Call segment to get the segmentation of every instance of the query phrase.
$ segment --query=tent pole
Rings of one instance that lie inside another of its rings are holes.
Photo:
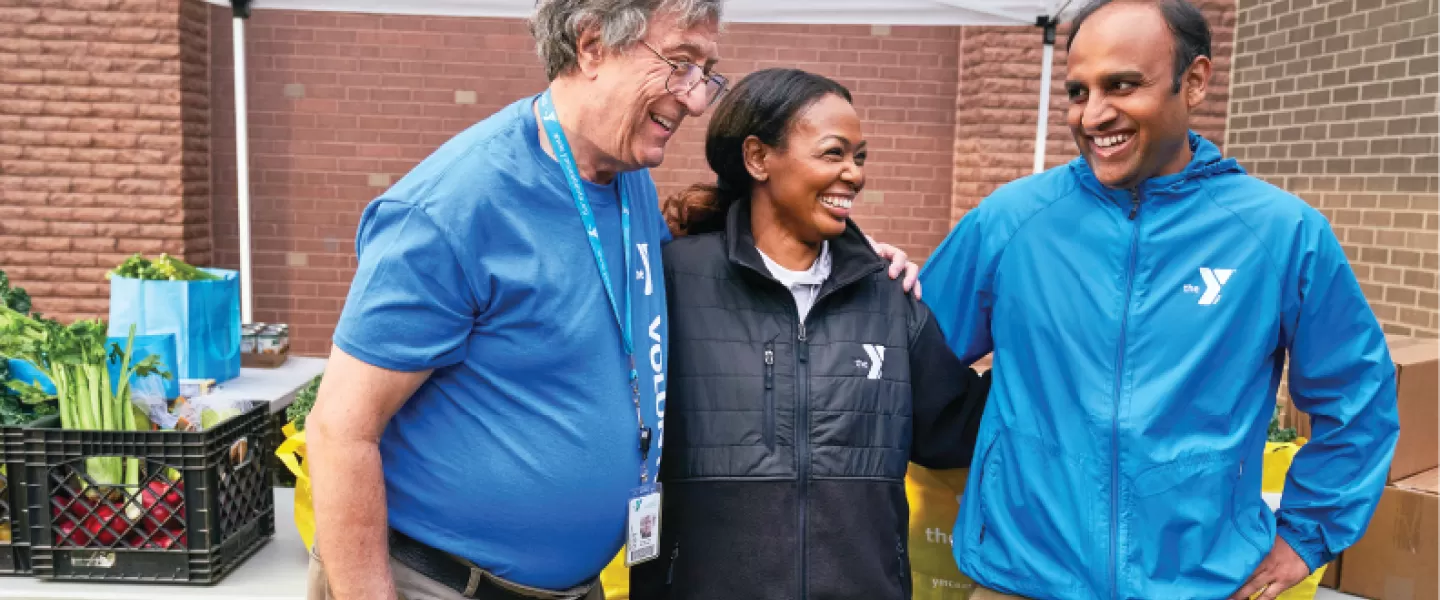
[[[1037,26],[1042,27],[1044,31],[1042,69],[1040,84],[1040,97],[1038,109],[1038,120],[1035,138],[1033,173],[1039,173],[1044,170],[1046,147],[1048,136],[1048,123],[1053,59],[1057,20],[1046,16],[1037,17]]]
[[[248,160],[247,105],[244,26],[245,19],[249,17],[249,0],[231,0],[234,16],[232,21],[233,39],[235,112],[236,126],[236,162],[240,259],[241,315],[242,323],[252,323],[253,281],[251,275],[251,247],[250,194]]]

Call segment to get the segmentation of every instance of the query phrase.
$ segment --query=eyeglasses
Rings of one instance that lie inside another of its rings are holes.
[[[715,103],[727,88],[729,82],[727,78],[718,74],[707,74],[703,68],[694,63],[686,61],[677,62],[668,59],[646,42],[640,41],[644,46],[672,68],[672,73],[667,77],[666,88],[668,92],[683,100],[689,94],[698,86],[703,83],[707,108]]]

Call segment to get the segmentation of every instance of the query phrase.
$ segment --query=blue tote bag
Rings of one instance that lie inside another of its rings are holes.
[[[172,366],[177,379],[213,379],[218,383],[238,377],[240,370],[240,344],[241,328],[238,272],[229,270],[201,269],[222,279],[211,281],[152,281],[113,276],[110,280],[109,336],[125,338],[131,325],[136,325],[136,336],[174,335],[176,365]]]
[[[147,379],[153,379],[157,387],[163,388],[166,400],[173,400],[179,396],[179,381],[180,377],[177,365],[177,356],[176,337],[172,334],[154,335],[141,335],[137,333],[133,342],[131,363],[133,364],[153,355],[157,356],[160,363],[160,369],[171,374],[170,379],[165,379],[157,374],[151,375]],[[118,384],[118,379],[121,363],[111,360],[106,362],[113,386]],[[110,336],[106,345],[108,350],[113,343],[124,350],[127,339],[125,335],[106,334]],[[133,374],[131,380],[132,389],[141,378],[138,374]]]

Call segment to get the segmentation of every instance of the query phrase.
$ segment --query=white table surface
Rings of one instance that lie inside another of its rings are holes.
[[[273,410],[279,410],[289,405],[298,390],[324,370],[327,360],[322,358],[291,356],[280,366],[272,369],[260,368],[242,368],[239,376],[234,379],[215,385],[207,397],[246,400],[264,400],[272,403]]]
[[[305,600],[308,559],[306,550],[294,523],[294,489],[276,488],[275,492],[275,535],[222,580],[213,586],[165,585],[150,585],[114,582],[78,582],[46,581],[33,578],[11,577],[0,578],[0,599],[11,600],[240,600]]]

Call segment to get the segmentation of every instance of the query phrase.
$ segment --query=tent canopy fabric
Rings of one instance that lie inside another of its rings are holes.
[[[904,25],[954,26],[963,25],[1035,25],[1037,16],[1055,17],[1057,9],[1073,11],[1074,7],[1065,7],[1063,2],[1051,0],[725,0],[725,21],[739,23]],[[532,15],[536,0],[254,0],[250,6],[256,10],[277,9],[447,16],[525,18]],[[230,7],[230,0],[206,0],[213,4]]]

